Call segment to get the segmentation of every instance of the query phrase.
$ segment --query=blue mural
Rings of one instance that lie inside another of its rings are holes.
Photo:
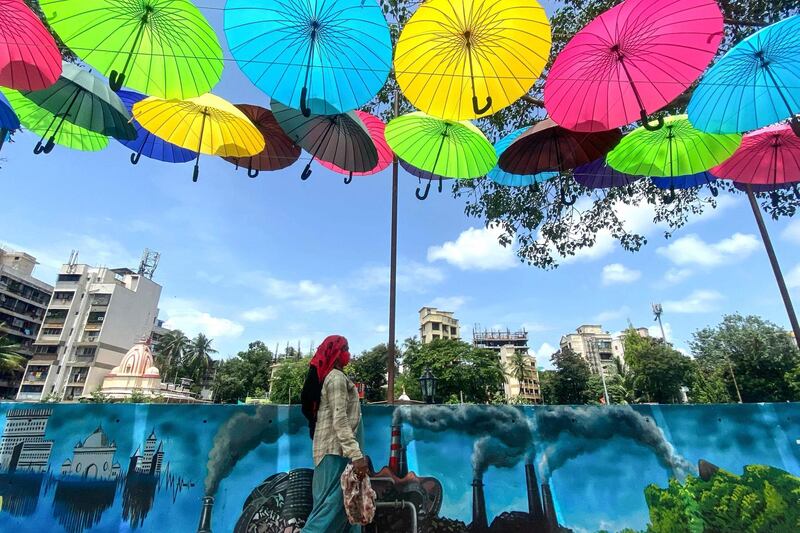
[[[800,477],[800,404],[753,404],[702,406],[556,406],[534,407],[488,406],[368,406],[364,408],[365,446],[373,469],[372,481],[380,501],[411,501],[422,532],[456,532],[739,531],[736,520],[747,520],[749,531],[800,531]],[[98,532],[299,532],[311,507],[311,442],[300,408],[280,406],[206,406],[103,404],[0,404],[0,531]],[[380,510],[371,531],[410,532],[408,506]]]

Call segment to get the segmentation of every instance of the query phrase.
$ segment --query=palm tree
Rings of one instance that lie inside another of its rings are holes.
[[[193,379],[198,384],[206,374],[212,363],[211,355],[218,352],[212,346],[213,339],[209,338],[202,333],[198,333],[196,337],[190,343],[185,360],[185,366],[191,369]]]
[[[11,340],[7,335],[0,335],[0,372],[15,372],[24,370],[26,360],[19,352],[21,346],[17,343]]]
[[[509,366],[510,375],[515,378],[521,383],[525,379],[530,367],[530,361],[528,356],[521,352],[515,352],[511,358],[508,366]]]
[[[173,330],[164,335],[157,343],[155,347],[157,366],[164,375],[165,381],[170,382],[170,374],[174,378],[177,374],[178,368],[188,353],[191,344],[189,338],[180,330]]]
[[[608,387],[608,391],[611,398],[614,403],[627,404],[637,403],[642,399],[636,396],[636,377],[630,369],[619,357],[615,357],[614,362],[616,371],[615,375],[610,378],[610,383]]]

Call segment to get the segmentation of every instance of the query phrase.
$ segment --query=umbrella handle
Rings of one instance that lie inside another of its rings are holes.
[[[344,183],[346,184],[350,184],[352,181],[353,177],[353,173],[352,171],[348,173],[350,174],[344,178]]]
[[[571,206],[575,204],[577,200],[577,196],[573,195],[571,199],[567,199],[566,191],[562,183],[560,190],[561,203],[567,206]]]
[[[428,196],[430,190],[431,182],[432,181],[428,180],[427,183],[424,193],[421,193],[419,186],[418,186],[416,191],[415,193],[418,200],[425,200]]]
[[[304,86],[301,90],[300,101],[300,108],[301,112],[304,117],[309,117],[311,114],[311,110],[307,106],[307,87]]]
[[[41,154],[44,150],[41,139],[40,141],[39,139],[34,147],[33,152],[33,153],[37,155]]]
[[[51,136],[48,140],[43,149],[43,153],[47,154],[51,153],[54,148],[55,144],[54,136]]]
[[[438,192],[441,193],[443,192],[443,181],[441,177],[440,177],[438,181]]]
[[[670,204],[675,201],[676,197],[676,195],[674,187],[671,187],[668,194],[663,197],[663,199],[664,203],[669,204]]]
[[[109,86],[115,93],[121,89],[125,79],[125,74],[117,71],[113,69],[109,74]]]
[[[192,182],[197,182],[199,177],[199,165],[196,164],[194,167],[193,172]]]
[[[641,115],[640,115],[644,128],[649,131],[656,131],[660,129],[664,126],[664,119],[660,116],[656,118],[657,121],[655,125],[651,125],[649,122],[647,113],[643,110],[641,110]]]
[[[311,162],[309,162],[303,170],[300,177],[303,181],[307,180],[310,176],[312,172],[311,167]]]
[[[140,160],[141,156],[141,152],[138,152],[130,154],[130,160],[133,165],[137,165]]]
[[[252,178],[256,178],[259,174],[259,170],[257,169],[248,168],[248,172],[247,173],[248,177]]]
[[[476,95],[472,97],[473,110],[475,114],[479,115],[484,113],[490,109],[492,105],[492,96],[486,96],[486,102],[485,107],[479,108],[478,103],[478,99]]]

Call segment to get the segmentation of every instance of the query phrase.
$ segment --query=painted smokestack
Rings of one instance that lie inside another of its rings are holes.
[[[546,525],[546,531],[549,533],[558,533],[559,527],[552,495],[549,484],[547,483],[541,485],[541,490],[543,501],[543,505],[544,517]]]
[[[401,447],[400,456],[398,477],[403,478],[408,474],[408,469],[407,458],[406,447]]]
[[[197,531],[197,533],[211,533],[211,518],[214,499],[212,496],[206,496],[202,498],[203,506],[202,511]]]
[[[473,504],[472,523],[470,529],[470,533],[485,533],[488,529],[488,522],[486,512],[484,489],[484,484],[480,478],[475,478],[472,483],[473,491]]]
[[[534,533],[545,533],[547,530],[547,524],[544,516],[541,498],[540,497],[539,486],[534,465],[530,462],[525,465],[526,480],[528,501],[530,522]]]
[[[388,468],[396,475],[400,476],[400,459],[402,446],[401,445],[401,425],[391,425],[391,438],[389,462]]]
[[[698,462],[698,469],[700,478],[704,481],[708,481],[719,471],[719,467],[707,461],[700,459]]]

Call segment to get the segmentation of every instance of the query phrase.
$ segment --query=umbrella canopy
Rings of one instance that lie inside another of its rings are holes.
[[[604,131],[642,119],[647,124],[647,115],[663,107],[680,94],[700,76],[715,55],[723,35],[723,17],[716,0],[682,0],[678,2],[655,2],[651,0],[626,0],[597,17],[573,37],[556,59],[548,74],[544,92],[545,105],[550,116],[560,125],[578,131]]]
[[[731,157],[712,169],[715,175],[741,184],[764,185],[779,188],[787,184],[800,182],[800,139],[793,132],[789,125],[784,124],[764,128],[745,135],[739,147]]]
[[[335,108],[337,113],[353,110],[366,104],[383,87],[391,67],[392,50],[389,29],[378,2],[359,0],[291,0],[284,2],[264,2],[260,0],[229,0],[226,5],[224,25],[229,47],[240,68],[254,84],[272,98],[284,103],[289,107],[301,109],[307,118],[311,114],[330,114],[324,103]]]
[[[80,127],[107,136],[123,139],[132,140],[136,138],[136,130],[129,122],[131,116],[120,99],[105,83],[102,79],[72,64],[64,63],[61,77],[50,87],[36,91],[22,91],[22,94],[32,102],[45,109],[53,115],[52,121],[34,150],[35,153],[50,153],[55,145],[55,136],[66,121]],[[46,144],[41,144],[47,139]]]
[[[416,191],[416,197],[420,200],[424,200],[427,198],[430,191],[431,182],[438,179],[438,191],[440,194],[443,190],[443,181],[454,179],[443,176],[434,174],[430,172],[422,170],[401,159],[398,160],[400,166],[408,173],[419,179],[417,181],[426,180],[426,186],[424,192],[421,191],[419,185]]]
[[[248,176],[252,178],[257,177],[259,171],[273,171],[289,167],[299,159],[302,149],[292,141],[283,131],[270,110],[259,106],[247,104],[238,104],[234,106],[247,116],[264,137],[265,145],[264,149],[256,155],[247,157],[224,157],[225,160],[234,164],[248,169]]]
[[[731,49],[708,70],[693,93],[687,109],[689,119],[696,128],[713,133],[734,133],[754,130],[791,117],[794,130],[800,136],[800,123],[794,115],[800,112],[800,69],[795,58],[800,57],[800,16],[796,15],[764,28],[745,39]]]
[[[20,121],[17,115],[11,105],[5,97],[0,94],[0,129],[8,131],[19,129],[20,125]]]
[[[592,189],[618,187],[626,187],[642,177],[627,174],[617,171],[607,164],[605,156],[584,165],[575,168],[573,172],[573,177],[578,183],[587,188]]]
[[[406,24],[396,45],[394,68],[397,80],[406,98],[415,106],[430,115],[451,120],[471,119],[493,113],[509,105],[529,91],[547,62],[551,46],[550,25],[544,10],[536,0],[427,0],[421,4]]]
[[[486,175],[495,166],[497,159],[493,146],[477,127],[466,121],[459,122],[435,118],[420,112],[414,112],[393,119],[386,127],[385,135],[387,142],[398,157],[421,170],[446,177],[463,179],[476,178]]]
[[[38,90],[46,88],[56,82],[62,71],[62,61],[61,54],[52,36],[39,19],[22,0],[0,0],[0,86],[21,90]]]
[[[701,172],[695,174],[671,177],[651,177],[651,180],[655,186],[661,189],[688,189],[705,185],[708,185],[715,196],[717,190],[713,182],[718,178],[709,172]]]
[[[199,10],[188,0],[40,0],[40,5],[50,24],[68,47],[87,63],[109,78],[110,85],[117,91],[123,85],[150,95],[166,98],[187,98],[199,96],[211,90],[220,79],[223,66],[221,48],[214,31]]]
[[[311,154],[313,158],[329,162],[347,171],[360,172],[368,172],[378,164],[378,152],[366,127],[354,112],[320,115],[311,114],[308,118],[299,110],[288,107],[275,100],[271,100],[272,110],[278,123],[290,139]],[[310,160],[301,174],[303,181],[311,175]],[[314,106],[314,100],[310,100],[310,105]]]
[[[151,96],[133,105],[133,115],[140,124],[154,135],[183,148],[196,150],[197,156],[193,173],[193,181],[197,181],[199,174],[199,159],[201,154],[244,157],[259,154],[264,148],[265,144],[263,135],[242,112],[229,102],[215,95],[209,93],[198,97],[182,100],[166,100]]]
[[[378,117],[362,111],[355,111],[355,113],[365,126],[376,148],[378,155],[378,162],[374,168],[366,172],[352,172],[339,167],[329,162],[320,160],[320,164],[327,169],[343,174],[349,174],[344,183],[350,183],[353,176],[362,176],[375,174],[383,170],[389,166],[393,160],[394,155],[385,140],[385,125]]]
[[[501,185],[518,187],[530,185],[534,183],[542,182],[557,176],[558,172],[542,172],[535,174],[522,175],[506,172],[496,165],[491,171],[487,173],[486,177]],[[528,129],[529,128],[525,127],[516,130],[507,135],[495,143],[494,148],[498,159],[508,146]]]
[[[149,158],[170,163],[184,163],[196,158],[197,153],[165,141],[151,133],[140,125],[137,121],[133,120],[132,124],[136,130],[136,140],[119,140],[120,143],[136,152],[130,155],[130,159],[133,164],[137,164],[142,155]],[[148,96],[136,92],[121,90],[117,93],[128,111],[132,113],[133,106]]]
[[[52,125],[56,117],[53,113],[37,105],[17,91],[9,89],[0,89],[18,115],[22,126],[33,133],[44,137],[51,133],[54,143],[68,148],[85,151],[100,151],[110,144],[108,138],[103,135],[80,127],[69,122],[65,122],[56,130],[52,131]]]

